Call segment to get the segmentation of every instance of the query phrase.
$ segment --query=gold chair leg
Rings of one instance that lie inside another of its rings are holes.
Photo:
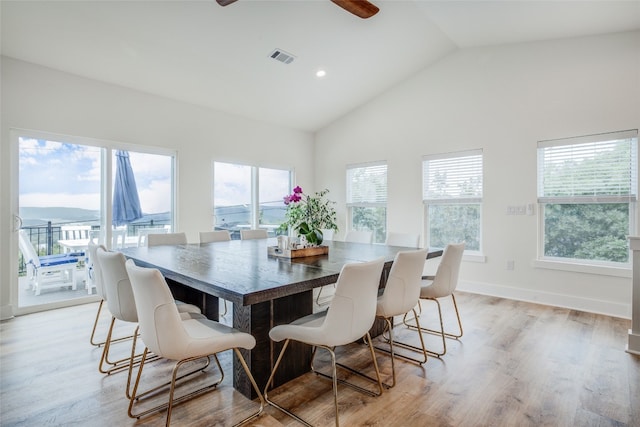
[[[418,321],[418,316],[416,316],[416,325],[412,325],[406,321],[406,314],[403,323],[409,328],[416,329],[422,333],[428,333],[440,336],[442,339],[442,351],[438,351],[428,350],[428,353],[436,357],[440,357],[446,354],[447,349],[446,346],[446,338],[459,339],[463,334],[463,330],[457,305],[454,294],[451,294],[459,329],[459,333],[451,333],[444,330],[443,318],[441,305],[437,298],[428,298],[436,303],[438,310],[440,325],[440,330],[436,330],[427,328],[420,327]]]
[[[370,396],[376,397],[381,395],[383,391],[383,385],[381,380],[376,357],[370,334],[367,332],[364,339],[369,348],[373,362],[376,375],[375,379],[346,365],[339,363],[335,363],[335,365],[372,382],[376,383],[378,390],[376,391],[372,391],[345,380],[341,379],[337,379],[338,382]],[[313,361],[315,357],[315,350],[312,359],[312,371],[317,374],[326,378],[330,378],[332,377],[321,372],[317,371],[313,365]],[[329,350],[333,353],[333,350],[326,347],[321,347]]]
[[[390,345],[391,349],[390,350],[380,347],[376,347],[376,349],[392,354],[392,357],[399,357],[409,361],[415,362],[421,365],[427,362],[429,353],[431,354],[426,348],[422,334],[418,330],[418,335],[420,343],[420,348],[411,344],[396,340],[393,340],[391,328],[389,331],[389,338],[384,337],[384,330],[383,333],[383,338],[385,338]],[[393,343],[398,347],[405,348],[422,354],[423,358],[415,358],[402,353],[398,353],[393,350]],[[421,330],[418,316],[414,308],[412,310],[419,330]],[[407,314],[404,314],[403,323],[407,326],[406,319]],[[390,329],[391,325],[389,325]]]
[[[131,360],[131,357],[127,357],[114,361],[109,361],[109,353],[111,348],[111,344],[117,341],[111,339],[116,318],[112,316],[112,318],[107,335],[104,345],[99,366],[99,372],[108,375],[127,369]],[[137,337],[138,328],[136,328],[135,333],[132,337]],[[132,346],[135,349],[136,340],[134,338]],[[133,357],[139,359],[141,356],[140,354]],[[152,361],[157,358],[154,354]],[[111,367],[107,367],[106,365],[111,365]]]
[[[98,321],[100,316],[102,307],[104,303],[104,300],[102,299],[99,304],[95,320],[93,326],[90,338],[90,344],[96,346],[100,346],[104,344],[104,341],[100,342],[101,343],[94,342],[95,333],[97,328]]]
[[[250,415],[238,423],[233,426],[235,427],[240,426],[251,420],[260,416],[264,409],[265,405],[265,399],[260,391],[256,382],[250,370],[238,348],[234,348],[234,350],[243,367],[244,370],[251,382],[253,387],[257,394],[260,400],[260,406],[257,412]]]
[[[374,350],[368,331],[364,339],[367,341],[373,361],[377,380],[356,371],[345,365],[337,364],[334,349],[326,346],[315,346],[313,350],[311,365],[312,371],[318,375],[332,380],[332,387],[334,395],[335,417],[335,426],[339,427],[339,421],[338,400],[337,387],[338,383],[344,384],[366,394],[373,396],[379,396],[384,391]],[[271,385],[284,354],[291,340],[287,339],[284,344],[265,387],[264,392],[265,401],[272,406],[293,418],[307,427],[313,427],[309,423],[268,398],[268,390]],[[338,379],[337,374],[337,367],[341,367],[352,372],[377,383],[378,389],[377,393],[356,385],[345,380]],[[313,364],[318,347],[326,350],[330,353],[331,359],[332,371],[330,376],[316,370]]]
[[[326,286],[321,286],[319,290],[318,295],[316,297],[316,305],[321,306],[320,301],[320,297],[322,293],[322,290],[327,286],[331,286],[329,285],[324,285]],[[333,285],[335,289],[335,282]]]
[[[138,395],[138,389],[143,369],[149,353],[148,348],[145,347],[142,357],[138,366],[138,370],[129,402],[128,417],[139,419],[149,414],[162,410],[167,409],[167,420],[166,425],[168,426],[170,422],[171,412],[174,405],[181,403],[187,400],[216,388],[222,380],[223,375],[221,370],[221,377],[213,383],[199,389],[177,398],[173,398],[176,382],[184,377],[203,370],[205,368],[200,368],[196,370],[179,377],[177,375],[179,368],[185,363],[205,358],[203,356],[188,358],[177,362],[173,369],[171,381],[156,387]],[[167,386],[170,386],[168,402],[156,406],[136,414],[132,413],[135,402],[146,396]],[[216,355],[213,355],[219,368],[221,369],[218,359]]]
[[[296,420],[302,424],[308,427],[313,427],[312,425],[278,404],[272,400],[269,399],[268,395],[268,391],[272,384],[273,380],[288,346],[291,340],[287,339],[284,343],[283,348],[282,348],[273,368],[270,376],[265,386],[263,394],[266,402],[267,403],[277,409]],[[314,350],[315,353],[315,347]]]
[[[224,305],[224,309],[223,313],[220,316],[224,317],[227,313],[228,310],[227,305],[227,301],[226,299],[222,299]]]
[[[90,343],[95,346],[99,347],[105,344],[106,340],[99,342],[95,342],[95,334],[99,320],[102,308],[103,308],[104,300],[101,300],[98,308],[92,331],[90,338]],[[130,336],[120,337],[115,339],[111,339],[111,342],[117,342],[133,338],[133,335],[128,335]],[[107,363],[112,364],[108,360]]]
[[[135,355],[136,343],[138,334],[139,326],[136,329],[136,333],[134,339],[131,352],[130,361],[128,365],[128,377],[125,392],[127,399],[131,399],[133,395],[131,391],[131,382],[133,367],[141,362],[135,360],[142,355]],[[139,400],[171,384],[167,382],[144,392],[137,394],[137,400]],[[179,380],[196,373],[204,371],[210,364],[210,358],[206,357],[207,362],[204,366],[182,375],[177,379]],[[216,385],[220,383],[224,378],[224,372],[216,355],[213,355],[221,375]],[[147,358],[146,362],[155,361],[161,358],[154,354],[151,358]]]

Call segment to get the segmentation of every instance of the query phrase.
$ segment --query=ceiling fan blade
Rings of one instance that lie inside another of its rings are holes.
[[[349,12],[361,18],[366,19],[371,17],[379,11],[378,7],[366,0],[330,0],[334,3]],[[222,0],[218,0],[219,2]]]
[[[222,6],[226,6],[233,3],[238,0],[216,0],[219,5]]]

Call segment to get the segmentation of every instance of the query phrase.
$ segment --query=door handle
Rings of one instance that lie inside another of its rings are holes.
[[[12,231],[16,232],[18,231],[22,228],[23,222],[22,218],[18,215],[15,215],[14,213],[14,230]]]

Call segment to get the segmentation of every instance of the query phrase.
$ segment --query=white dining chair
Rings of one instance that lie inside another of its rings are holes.
[[[147,246],[147,239],[149,234],[165,234],[169,232],[168,228],[162,227],[151,227],[149,228],[141,228],[137,230],[137,234],[138,238],[137,245],[139,247],[143,247]]]
[[[185,232],[174,232],[176,233],[152,234],[147,235],[147,247],[161,246],[166,245],[182,245],[187,244],[187,238]]]
[[[446,338],[458,339],[462,337],[463,333],[461,320],[454,293],[458,283],[459,271],[465,246],[464,242],[457,244],[450,244],[446,246],[440,263],[437,269],[435,276],[423,278],[420,291],[420,300],[432,301],[436,303],[438,313],[440,329],[433,329],[420,327],[417,315],[415,318],[416,324],[410,323],[405,315],[403,321],[405,325],[422,333],[428,333],[438,335],[442,340],[442,349],[436,350],[432,350],[426,349],[425,357],[427,353],[436,357],[443,356],[447,352],[446,342]],[[445,332],[442,309],[439,299],[446,297],[451,297],[457,321],[458,328],[458,332]],[[419,351],[425,350],[403,343],[399,345]]]
[[[361,263],[352,263],[344,265],[337,280],[335,295],[328,310],[301,318],[289,324],[274,326],[268,334],[273,341],[284,343],[264,390],[265,400],[271,405],[304,424],[309,425],[308,423],[268,397],[268,392],[285,353],[292,340],[313,346],[312,369],[316,374],[332,379],[335,410],[335,424],[339,426],[338,399],[337,383],[346,381],[337,379],[337,366],[346,367],[336,362],[335,347],[346,345],[364,337],[369,347],[376,376],[377,391],[372,391],[349,382],[348,385],[361,392],[374,396],[382,394],[383,388],[369,331],[375,319],[378,288],[385,259],[381,258],[373,261]],[[315,369],[313,362],[318,348],[326,349],[331,357],[331,375],[326,375]],[[350,372],[358,373],[348,368]]]
[[[235,425],[242,424],[259,416],[264,409],[265,401],[239,349],[252,350],[257,342],[253,336],[206,318],[201,315],[186,319],[181,317],[165,279],[157,269],[139,267],[130,259],[125,265],[130,278],[140,325],[140,336],[145,345],[139,365],[130,399],[128,413],[131,418],[138,418],[166,408],[166,426],[169,426],[174,405],[215,389],[222,382],[224,375],[216,354],[232,349],[242,366],[260,400],[259,409]],[[144,366],[150,352],[162,358],[172,360],[176,362],[173,368],[167,402],[135,414],[132,409],[144,394],[138,392]],[[221,374],[214,382],[176,398],[175,394],[178,370],[186,363],[206,359],[207,366],[212,355]]]
[[[371,231],[361,230],[351,230],[346,233],[344,241],[347,242],[372,244],[373,234]]]
[[[428,251],[427,249],[409,251],[402,251],[397,253],[387,278],[383,293],[377,301],[376,317],[384,320],[385,324],[382,336],[386,338],[389,347],[376,347],[376,349],[387,352],[391,355],[392,373],[392,381],[390,388],[396,385],[395,357],[393,327],[393,320],[395,316],[404,315],[409,312],[413,312],[418,326],[420,326],[415,309],[418,303],[422,281],[422,272]],[[427,361],[426,350],[422,334],[418,333],[419,338],[424,355],[423,359],[419,360],[401,355],[400,356],[422,364]]]
[[[99,247],[96,251],[96,260],[101,276],[102,284],[106,297],[107,305],[112,317],[99,364],[99,372],[109,374],[129,368],[130,356],[113,361],[109,359],[111,346],[114,341],[112,336],[116,320],[129,323],[137,327],[138,317],[130,280],[125,265],[126,259],[122,253],[107,251]],[[202,313],[199,308],[191,304],[179,303],[178,308],[183,313]],[[135,332],[132,347],[132,353],[136,348]],[[129,381],[126,392],[129,397]]]
[[[390,230],[386,235],[385,245],[392,246],[418,248],[419,246],[420,234],[392,232]]]
[[[348,232],[345,236],[345,242],[358,243],[366,243],[371,244],[373,234],[369,231],[359,231],[353,230]],[[335,283],[320,287],[317,293],[315,301],[316,305],[320,308],[330,303],[332,297],[331,290],[335,288]]]
[[[203,231],[199,232],[199,238],[200,244],[224,241],[231,241],[231,233],[227,230],[215,230],[213,231]],[[220,298],[223,304],[223,312],[219,315],[225,317],[228,311],[227,302],[225,299]]]
[[[199,241],[202,245],[204,243],[209,243],[223,241],[231,241],[231,236],[229,230],[216,230],[212,231],[199,231]]]
[[[264,239],[268,238],[268,233],[266,229],[250,229],[248,230],[240,230],[241,240]]]

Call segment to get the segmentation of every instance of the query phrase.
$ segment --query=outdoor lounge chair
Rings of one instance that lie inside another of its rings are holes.
[[[34,291],[35,295],[40,295],[42,289],[47,288],[58,288],[62,286],[71,286],[72,290],[76,290],[76,270],[79,257],[74,253],[56,255],[38,256],[36,251],[29,238],[25,230],[19,230],[19,248],[23,255],[28,277]]]

